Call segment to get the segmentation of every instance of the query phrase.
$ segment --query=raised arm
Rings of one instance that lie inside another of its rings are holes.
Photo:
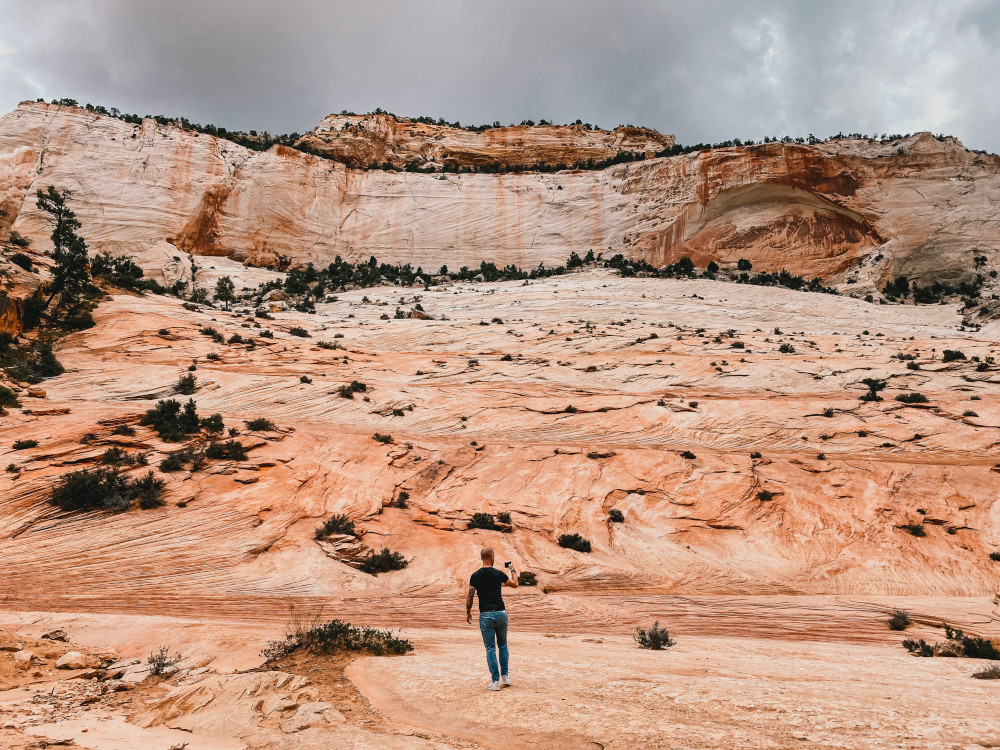
[[[476,589],[472,586],[469,586],[466,601],[467,619],[467,623],[471,623],[471,612],[475,593]]]

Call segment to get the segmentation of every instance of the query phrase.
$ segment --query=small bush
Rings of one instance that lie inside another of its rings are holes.
[[[906,404],[927,403],[928,401],[926,396],[917,392],[898,394],[895,398],[896,401]]]
[[[184,436],[198,432],[200,428],[200,423],[197,414],[195,402],[190,398],[183,406],[179,402],[173,399],[158,401],[156,407],[147,411],[140,421],[140,425],[149,426],[154,429],[162,440],[169,442],[180,442]]]
[[[413,651],[413,645],[407,640],[394,636],[391,631],[383,631],[365,627],[356,627],[344,621],[333,620],[329,622],[289,636],[284,641],[272,642],[262,654],[271,658],[283,656],[299,648],[325,654],[341,652],[362,652],[380,656],[387,655],[400,655]]]
[[[32,271],[33,265],[31,258],[26,253],[18,252],[10,256],[11,262],[26,271]]]
[[[775,496],[773,492],[765,489],[759,490],[756,496],[759,501],[771,501]]]
[[[101,461],[102,464],[114,466],[131,465],[136,461],[127,451],[115,446],[108,449],[102,454]]]
[[[654,650],[662,650],[674,646],[676,642],[670,638],[668,631],[659,627],[658,622],[654,622],[653,626],[647,629],[637,627],[634,638],[639,647],[643,649]]]
[[[525,586],[537,586],[537,578],[535,573],[526,571],[518,573],[518,584]]]
[[[380,573],[394,571],[403,569],[408,566],[408,562],[401,553],[392,551],[386,548],[382,548],[379,553],[374,553],[365,559],[359,568],[364,572],[376,576]]]
[[[762,454],[758,451],[754,451],[750,453],[750,458],[753,459],[760,459],[762,458]]]
[[[316,529],[315,536],[316,540],[321,540],[335,534],[342,535],[357,536],[357,534],[354,521],[344,514],[335,514]]]
[[[926,531],[922,524],[904,524],[898,527],[916,537],[926,537]]]
[[[311,384],[313,380],[306,375],[302,375],[301,377],[300,375],[300,383],[307,384]]]
[[[945,628],[946,638],[959,644],[961,649],[962,655],[966,658],[1000,660],[1000,651],[995,647],[990,639],[976,636],[968,636],[960,629],[953,629],[946,624]]]
[[[7,407],[19,408],[21,405],[14,391],[4,386],[0,386],[0,408]]]
[[[209,434],[220,434],[224,431],[225,427],[222,416],[221,414],[217,413],[209,417],[201,418],[200,423],[201,427]]]
[[[977,672],[973,673],[972,677],[977,679],[1000,680],[1000,664],[993,664]]]
[[[134,436],[136,433],[134,428],[128,425],[119,425],[113,429],[112,434],[115,435],[130,436]]]
[[[179,653],[170,658],[168,646],[162,646],[159,651],[155,653],[151,653],[147,661],[150,668],[150,675],[159,676],[164,674],[172,667],[182,660],[183,656]]]
[[[405,490],[401,490],[393,502],[392,505],[397,508],[402,509],[406,509],[408,506],[409,493]]]
[[[787,354],[791,354],[795,353],[795,349],[792,345],[787,343],[783,343],[779,348],[780,353]]]
[[[887,622],[890,630],[897,631],[904,631],[913,623],[908,613],[904,610],[895,610],[891,615]]]
[[[373,440],[380,443],[387,444],[392,443],[393,439],[391,435],[379,433],[375,433],[373,436]]]
[[[288,334],[295,336],[305,338],[311,337],[309,333],[304,328],[298,327],[294,327],[288,330]]]
[[[161,498],[162,492],[165,486],[165,482],[161,479],[156,478],[151,470],[145,475],[137,480],[133,481],[132,487],[137,497],[141,509],[148,509],[164,505],[164,501]]]
[[[830,418],[834,417],[835,413],[834,409],[828,407],[823,410],[823,416],[829,418]]]
[[[228,344],[232,345],[237,344],[242,344],[248,342],[238,333],[234,333],[228,340]]]
[[[14,463],[9,463],[5,470],[7,473],[14,474],[19,474],[21,471],[21,467]]]
[[[258,417],[244,422],[247,429],[251,431],[273,431],[277,429],[275,423],[268,419],[262,417]]]
[[[67,511],[82,510],[107,510],[113,512],[120,512],[129,508],[136,493],[131,481],[127,477],[120,474],[116,467],[91,471],[85,469],[62,475],[50,494],[49,502]]]
[[[496,523],[493,515],[485,512],[477,512],[472,515],[467,527],[469,529],[481,529],[492,530],[496,528]]]
[[[11,446],[13,450],[20,450],[34,448],[38,446],[38,441],[33,439],[18,439],[13,442]]]
[[[626,520],[622,511],[618,509],[610,509],[608,515],[608,520],[613,523],[622,523]]]
[[[558,543],[560,547],[572,549],[584,553],[589,553],[593,550],[590,541],[584,538],[576,532],[571,534],[563,534],[559,536]]]
[[[933,648],[923,639],[915,640],[911,639],[907,639],[902,642],[904,648],[911,653],[923,657],[933,657]]]
[[[237,461],[245,461],[248,457],[243,445],[238,440],[230,440],[225,443],[214,441],[209,444],[205,451],[205,456],[210,459],[225,459]]]
[[[498,523],[511,524],[511,517],[510,513],[506,511],[497,512],[496,516]]]
[[[681,453],[681,458],[692,460],[696,458],[696,456],[692,451],[686,450]]]
[[[943,351],[942,362],[949,362],[967,359],[966,355],[962,352],[958,350],[949,350],[947,349]]]
[[[989,555],[989,559],[996,562],[1000,562],[1000,552],[991,552]]]

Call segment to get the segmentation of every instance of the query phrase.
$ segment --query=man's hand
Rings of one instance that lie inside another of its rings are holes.
[[[466,601],[467,619],[467,623],[471,625],[471,612],[475,593],[476,589],[470,585],[467,595]]]
[[[467,623],[470,624],[471,624],[471,611],[467,611]]]

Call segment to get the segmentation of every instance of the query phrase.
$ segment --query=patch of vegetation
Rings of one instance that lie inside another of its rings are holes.
[[[389,434],[376,433],[373,436],[373,440],[380,443],[387,444],[392,443],[394,438]]]
[[[379,552],[371,554],[362,563],[359,569],[364,572],[376,576],[380,573],[389,572],[404,569],[409,563],[401,553],[382,548]]]
[[[123,474],[115,467],[93,470],[84,469],[63,475],[50,493],[49,502],[66,511],[103,510],[113,512],[121,512],[130,508],[135,500],[147,503],[142,507],[152,507],[157,504],[164,485],[163,481],[153,478],[152,472],[138,480],[133,480]]]
[[[895,400],[901,403],[908,404],[925,403],[929,402],[926,396],[917,392],[901,393],[895,397]]]
[[[1000,552],[993,552],[989,553],[989,559],[995,562],[1000,562]]]
[[[913,623],[907,611],[896,609],[891,615],[887,622],[890,630],[897,631],[904,631]]]
[[[167,646],[162,646],[158,652],[151,653],[147,660],[149,667],[150,674],[156,676],[162,675],[182,660],[182,655],[178,653],[171,657]]]
[[[682,458],[692,460],[696,458],[696,456],[692,451],[686,450],[680,454]]]
[[[181,395],[192,395],[196,389],[196,376],[191,373],[181,375],[175,388],[176,392]]]
[[[34,448],[38,446],[39,442],[33,439],[18,439],[12,442],[12,450],[21,450]]]
[[[251,431],[274,431],[277,429],[275,423],[266,418],[258,417],[244,422],[247,429]]]
[[[761,489],[763,490],[758,491],[756,496],[759,501],[771,501],[776,496],[773,492],[765,489]]]
[[[956,361],[967,359],[966,355],[962,352],[958,350],[951,350],[945,349],[942,354],[942,361],[946,363]]]
[[[887,387],[887,381],[882,379],[872,378],[866,378],[861,381],[869,390],[860,396],[860,401],[873,402],[877,402],[883,400],[879,393]]]
[[[1000,664],[993,664],[987,667],[986,667],[979,671],[972,674],[973,678],[977,679],[996,680],[1000,680]]]
[[[558,543],[560,547],[572,549],[584,553],[589,553],[593,550],[590,541],[586,539],[577,533],[561,534],[558,539]]]
[[[475,512],[472,516],[467,526],[468,529],[477,529],[494,530],[497,528],[495,519],[492,514],[484,512]]]
[[[133,436],[136,434],[135,429],[129,425],[117,425],[112,431],[112,435]]]
[[[355,526],[355,522],[344,514],[335,514],[316,529],[315,536],[316,540],[321,540],[335,534],[340,535],[357,536],[357,532]]]
[[[307,330],[301,327],[293,327],[287,332],[291,335],[298,337],[307,338],[311,337]]]
[[[237,461],[246,461],[248,457],[244,447],[238,440],[230,440],[224,443],[216,441],[211,442],[205,451],[205,456],[210,459],[223,459]]]
[[[654,650],[663,650],[675,645],[677,642],[671,639],[667,630],[659,627],[658,620],[654,625],[647,629],[637,627],[634,638],[639,647],[643,649]]]
[[[916,640],[912,639],[906,639],[901,643],[905,649],[911,653],[923,657],[933,657],[933,648],[923,639]]]
[[[0,408],[7,407],[19,408],[21,404],[16,395],[12,390],[4,386],[0,386]]]
[[[408,506],[409,492],[405,490],[400,490],[400,491],[395,499],[392,503],[392,506],[399,509],[406,509]]]
[[[328,654],[346,652],[361,652],[379,656],[392,655],[401,655],[414,650],[410,641],[395,636],[391,631],[362,627],[356,627],[347,622],[335,620],[322,624],[316,625],[308,629],[300,629],[283,640],[269,643],[262,655],[271,660],[283,657],[300,648],[316,653]]]
[[[904,524],[897,527],[916,537],[926,537],[926,530],[922,524]]]
[[[518,572],[518,584],[525,586],[537,586],[537,577],[535,573],[527,571]]]
[[[163,440],[167,442],[180,442],[186,436],[199,432],[200,424],[194,400],[190,399],[182,406],[179,401],[172,399],[158,401],[155,408],[148,410],[138,424],[151,427],[159,436]]]
[[[625,519],[624,514],[621,510],[617,509],[610,509],[608,515],[608,520],[613,523],[624,523]]]

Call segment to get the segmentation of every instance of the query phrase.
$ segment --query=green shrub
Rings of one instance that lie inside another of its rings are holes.
[[[913,623],[908,613],[904,610],[900,610],[896,609],[891,615],[887,622],[890,630],[897,631],[904,631]]]
[[[187,374],[181,375],[175,388],[177,393],[183,395],[190,395],[194,393],[196,389],[196,375],[189,373]]]
[[[392,443],[393,439],[391,435],[379,433],[375,433],[373,436],[373,440],[380,443],[387,444]]]
[[[759,490],[756,496],[759,501],[771,501],[775,496],[773,492],[765,489]]]
[[[224,459],[238,461],[245,461],[248,457],[243,445],[238,440],[230,440],[224,443],[213,440],[205,450],[205,456],[210,459]]]
[[[172,399],[158,401],[156,407],[147,411],[140,421],[141,425],[152,427],[162,440],[169,442],[180,442],[184,436],[198,432],[200,428],[200,422],[197,414],[195,402],[191,398],[182,406],[179,401]]]
[[[793,345],[786,343],[782,343],[779,348],[779,352],[785,354],[791,354],[795,353],[795,349]]]
[[[30,256],[22,252],[17,252],[10,256],[10,261],[24,270],[30,272],[33,268],[33,263]]]
[[[134,428],[128,425],[119,425],[114,428],[112,432],[113,435],[134,436],[136,433]]]
[[[477,512],[472,515],[467,527],[469,529],[482,529],[491,530],[496,529],[496,523],[493,515],[485,512]]]
[[[82,510],[107,510],[113,512],[120,512],[129,508],[136,494],[129,479],[119,473],[117,467],[90,471],[86,469],[68,473],[62,476],[50,494],[49,502],[67,511]]]
[[[364,572],[376,576],[380,573],[394,571],[403,569],[408,566],[408,562],[401,553],[392,551],[386,548],[382,548],[378,553],[374,553],[367,557],[362,563],[359,569]]]
[[[306,338],[311,337],[309,333],[304,328],[298,327],[294,327],[289,329],[288,333],[294,336]]]
[[[995,647],[990,639],[976,636],[968,636],[960,629],[954,629],[946,625],[945,629],[946,639],[960,643],[962,653],[966,658],[1000,660],[1000,651]]]
[[[897,527],[916,537],[926,537],[926,530],[922,524],[904,524]]]
[[[911,653],[923,657],[933,657],[933,648],[923,639],[916,640],[910,639],[906,639],[901,643],[905,649]]]
[[[989,559],[996,562],[1000,562],[1000,552],[993,552],[989,553]]]
[[[993,664],[977,672],[973,673],[972,678],[979,679],[1000,680],[1000,664]]]
[[[147,660],[150,674],[155,676],[159,676],[164,674],[175,665],[183,659],[182,655],[178,653],[171,657],[169,655],[169,648],[163,645],[157,653],[151,653]]]
[[[164,505],[164,501],[161,498],[162,492],[165,486],[165,482],[161,479],[156,478],[153,472],[149,471],[146,475],[132,482],[132,487],[137,497],[141,509],[148,509]]]
[[[696,458],[696,456],[692,451],[686,450],[680,454],[682,458],[692,460]]]
[[[558,543],[560,547],[572,549],[584,553],[590,553],[592,549],[590,541],[584,538],[576,532],[569,534],[563,534],[559,536]]]
[[[14,391],[4,386],[0,386],[0,408],[7,407],[19,408],[21,405]]]
[[[258,417],[244,422],[247,429],[251,431],[273,431],[277,429],[275,424],[270,420],[262,417]]]
[[[315,536],[316,540],[322,540],[334,534],[342,535],[357,536],[355,522],[346,515],[342,514],[335,514],[316,529]]]
[[[13,442],[11,446],[13,450],[19,450],[35,448],[39,444],[37,440],[31,439],[18,439]]]
[[[200,421],[200,425],[208,434],[220,434],[224,431],[225,427],[222,416],[221,414],[217,413],[209,417],[201,418]]]
[[[754,451],[750,453],[750,458],[753,459],[760,459],[762,458],[762,454],[758,451]]]
[[[496,516],[498,523],[508,524],[512,524],[510,512],[505,511],[501,511],[496,514]]]
[[[537,586],[537,578],[535,573],[526,571],[518,573],[518,584],[525,586]]]
[[[608,516],[609,521],[616,523],[623,523],[625,519],[624,515],[622,511],[618,509],[610,509]]]
[[[306,375],[302,375],[301,377],[300,375],[300,383],[307,384],[311,384],[313,380]]]
[[[917,392],[898,394],[895,398],[896,401],[906,404],[927,403],[928,401],[926,396]]]
[[[292,636],[288,639],[294,641],[290,648],[285,645],[285,653],[300,647],[317,653],[362,652],[380,656],[387,655],[402,655],[413,650],[412,644],[407,640],[395,636],[389,631],[383,631],[365,627],[356,627],[344,621],[334,620]]]
[[[942,355],[943,362],[949,362],[968,359],[963,352],[956,350],[946,350],[943,351],[943,357]]]
[[[408,506],[409,492],[405,490],[401,490],[392,504],[395,507],[401,509],[406,509]]]
[[[676,642],[670,638],[668,631],[659,627],[658,622],[654,622],[653,626],[647,629],[637,627],[634,639],[640,648],[651,650],[662,650],[674,646]]]

